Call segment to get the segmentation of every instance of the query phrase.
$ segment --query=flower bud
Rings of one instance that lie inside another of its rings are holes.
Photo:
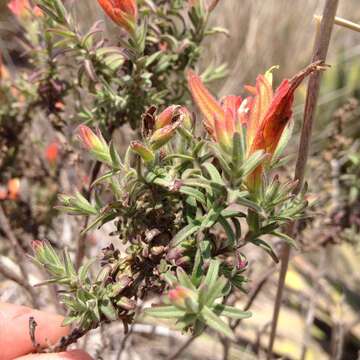
[[[243,271],[247,268],[248,264],[248,260],[246,258],[244,254],[238,253],[236,257],[236,266],[237,270],[242,271]]]
[[[43,258],[44,252],[45,251],[44,242],[40,240],[34,240],[31,242],[31,246],[36,257],[37,258]]]
[[[150,144],[152,149],[155,150],[159,149],[161,147],[171,140],[171,139],[175,133],[176,129],[178,128],[182,121],[178,121],[174,123],[163,127],[155,131],[152,135],[150,139]]]
[[[41,240],[34,240],[31,242],[31,246],[34,251],[35,252],[42,248],[44,244],[43,243]]]
[[[146,162],[150,162],[154,161],[155,157],[154,153],[149,149],[142,143],[139,141],[132,141],[130,144],[130,148],[136,153]]]
[[[31,242],[31,246],[34,254],[34,257],[39,263],[44,264],[48,264],[49,262],[54,264],[54,258],[51,256],[53,255],[52,248],[43,241],[39,240],[34,240]]]
[[[101,148],[102,144],[100,140],[90,128],[85,125],[80,125],[79,128],[79,135],[80,139],[85,147],[89,150],[100,148]]]
[[[180,118],[183,125],[185,129],[190,130],[194,129],[193,128],[193,120],[192,115],[189,110],[185,107],[184,106],[179,109]]]
[[[168,107],[156,117],[155,122],[155,129],[159,129],[162,128],[167,125],[171,124],[172,121],[174,117],[176,110],[179,107],[176,105],[172,105]]]
[[[135,32],[138,14],[138,10],[136,0],[98,0],[98,2],[108,16],[118,25],[124,29],[128,32],[132,34]]]
[[[110,153],[109,148],[106,142],[99,131],[95,134],[90,128],[85,125],[79,125],[79,138],[85,148],[89,150],[92,155],[99,161],[109,163],[107,164],[112,164],[112,161]]]
[[[191,298],[191,294],[190,290],[181,286],[177,286],[176,288],[172,289],[168,292],[168,297],[170,302],[174,305],[181,308],[185,308],[186,304],[185,303],[186,299],[190,299]]]

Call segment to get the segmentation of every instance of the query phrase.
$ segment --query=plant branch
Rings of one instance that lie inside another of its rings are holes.
[[[26,283],[26,287],[28,291],[32,288],[28,280],[28,272],[24,265],[26,259],[26,255],[17,238],[12,230],[10,223],[6,215],[2,205],[0,205],[0,225],[5,235],[10,242],[15,252],[15,254],[22,277],[21,282],[24,286]],[[39,308],[39,303],[38,298],[33,290],[29,293],[31,294],[32,303],[34,307]],[[7,273],[5,269],[3,269],[3,273]],[[18,277],[14,273],[13,276]],[[20,284],[20,282],[16,281],[17,282]]]
[[[274,273],[276,269],[275,265],[274,265],[258,279],[253,287],[250,292],[248,298],[247,302],[244,307],[242,311],[248,311],[257,297],[260,293],[263,287]],[[238,319],[240,320],[236,320],[231,326],[231,330],[235,330],[237,326],[241,323],[242,319]]]
[[[78,241],[77,253],[76,254],[75,265],[78,270],[82,263],[86,253],[86,234],[80,234]],[[94,165],[92,170],[89,187],[86,190],[85,197],[89,200],[90,200],[91,194],[91,186],[97,177],[101,169],[101,164],[98,160]],[[86,217],[84,224],[85,229],[88,225],[89,221],[89,217]]]
[[[320,259],[319,263],[317,267],[317,271],[313,279],[313,288],[310,295],[309,303],[306,318],[304,336],[301,353],[301,360],[306,360],[307,351],[311,338],[311,331],[314,321],[315,313],[318,297],[318,293],[320,290],[320,281],[324,275],[327,256],[327,248],[321,249]]]
[[[295,180],[299,181],[294,193],[298,193],[301,190],[304,180],[306,166],[310,147],[312,131],[316,107],[320,88],[321,72],[315,72],[310,75],[307,89],[307,93],[298,155],[295,172]],[[325,61],[326,59],[339,0],[327,0],[325,4],[319,33],[316,38],[312,60],[312,62],[320,61]],[[271,330],[268,350],[267,359],[272,359],[273,347],[276,335],[278,319],[281,305],[283,292],[290,256],[290,248],[288,244],[284,244],[282,253],[281,262],[280,273],[271,326]],[[289,232],[293,233],[295,229],[294,223],[289,226]]]
[[[190,337],[182,346],[171,355],[166,359],[168,360],[174,360],[178,358],[188,347],[198,336],[199,335],[195,335],[195,336]]]
[[[4,264],[0,261],[0,274],[4,276],[6,278],[16,283],[20,286],[25,289],[30,297],[32,304],[37,304],[37,296],[38,296],[34,290],[34,288],[23,278],[19,276],[10,269]]]

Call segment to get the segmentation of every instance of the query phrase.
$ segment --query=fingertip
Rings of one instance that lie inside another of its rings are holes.
[[[33,351],[33,348],[29,333],[29,318],[32,317],[37,324],[35,332],[35,340],[42,346],[46,346],[50,344],[55,344],[62,336],[66,336],[69,331],[68,327],[62,327],[63,317],[55,314],[47,313],[22,306],[10,304],[0,303],[0,347],[2,351],[0,359],[11,359]]]
[[[71,351],[58,353],[42,354],[31,354],[15,359],[18,360],[33,360],[37,359],[42,360],[61,360],[59,359],[66,360],[93,360],[93,359],[90,355],[85,352],[81,350],[75,350]]]

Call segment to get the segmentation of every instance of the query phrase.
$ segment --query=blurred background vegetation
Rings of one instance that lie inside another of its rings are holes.
[[[284,358],[295,359],[313,359],[358,359],[360,347],[360,251],[359,241],[360,211],[359,195],[360,153],[359,146],[360,124],[360,34],[335,26],[327,63],[333,67],[324,74],[307,179],[310,185],[310,191],[316,195],[315,220],[308,221],[301,233],[302,252],[295,252],[286,282],[285,307],[281,312],[279,334],[275,344],[275,352]],[[281,65],[275,73],[275,84],[285,77],[289,77],[310,62],[315,32],[314,15],[321,13],[324,0],[221,0],[211,19],[213,25],[223,26],[229,30],[229,36],[223,35],[205,41],[205,52],[198,70],[204,70],[206,66],[227,63],[228,76],[212,85],[213,91],[219,95],[243,93],[244,84],[253,83],[257,75],[274,65]],[[259,283],[264,285],[252,308],[256,316],[244,322],[237,328],[239,343],[230,347],[229,359],[262,359],[268,339],[268,326],[271,320],[277,276],[269,260],[259,253],[247,254],[252,263],[263,264],[252,276],[255,288]],[[150,359],[165,358],[167,354],[187,340],[186,336],[180,337],[165,324],[154,324],[147,318],[134,329],[134,335],[125,343],[127,359]],[[21,28],[7,10],[6,0],[0,0],[0,48],[8,68],[12,73],[26,65],[21,58],[22,46],[14,37],[21,36]],[[102,329],[86,337],[81,343],[92,355],[105,359],[115,359],[122,329],[114,325],[107,329]],[[87,28],[98,19],[105,20],[109,41],[116,41],[116,32],[95,1],[67,1],[73,7],[79,23]],[[223,359],[222,339],[204,336],[193,342],[181,356],[185,359]],[[360,23],[360,0],[340,0],[338,16]],[[25,302],[13,282],[4,279],[0,284],[0,301]],[[298,132],[307,87],[303,86],[298,93],[296,112],[296,129]],[[107,240],[106,233],[95,233],[93,241],[103,245]],[[249,300],[249,296],[244,295],[234,300],[239,307],[244,306]],[[294,156],[297,148],[295,139],[289,148],[289,155]],[[284,171],[289,177],[292,173],[292,162]],[[71,239],[71,234],[64,234],[65,238]],[[10,262],[2,256],[2,261]]]

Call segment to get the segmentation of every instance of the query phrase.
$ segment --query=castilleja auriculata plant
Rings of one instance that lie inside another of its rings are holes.
[[[113,235],[123,243],[121,250],[110,243],[96,259],[91,260],[76,271],[67,250],[61,257],[46,243],[36,243],[34,247],[34,260],[50,274],[50,283],[56,283],[62,287],[61,298],[69,313],[64,323],[72,323],[83,333],[105,322],[121,320],[126,328],[133,322],[138,306],[144,302],[148,304],[142,312],[149,316],[173,320],[179,329],[199,335],[207,326],[230,338],[234,337],[226,319],[243,319],[252,315],[223,302],[232,292],[246,290],[247,261],[243,251],[245,246],[256,246],[266,252],[275,262],[279,260],[268,239],[278,237],[294,246],[295,241],[282,232],[283,226],[304,216],[307,203],[304,193],[292,195],[296,181],[282,181],[277,171],[282,153],[291,134],[291,121],[294,92],[304,78],[319,68],[319,63],[311,65],[289,80],[283,80],[277,89],[273,91],[272,69],[257,77],[255,86],[245,86],[248,97],[228,96],[219,101],[206,89],[200,76],[192,71],[187,71],[188,87],[201,114],[200,118],[206,133],[195,130],[195,119],[190,110],[183,106],[172,105],[161,110],[154,106],[149,107],[142,117],[141,139],[132,142],[124,156],[120,156],[113,141],[108,143],[98,130],[94,131],[85,125],[81,125],[78,130],[79,139],[93,159],[102,163],[106,169],[92,184],[96,195],[91,202],[78,192],[72,195],[61,195],[59,208],[71,214],[91,217],[86,232],[110,222],[114,224]],[[109,190],[113,196],[109,201]]]

